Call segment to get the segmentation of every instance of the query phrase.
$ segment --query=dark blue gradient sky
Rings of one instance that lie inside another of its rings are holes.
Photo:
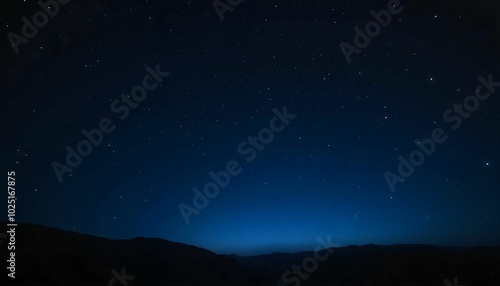
[[[500,81],[497,20],[490,12],[498,8],[477,4],[472,8],[461,2],[401,1],[405,9],[348,65],[339,47],[340,41],[353,42],[354,28],[371,20],[369,11],[384,9],[386,2],[367,2],[354,6],[347,1],[251,2],[241,4],[221,22],[210,1],[174,1],[167,4],[160,1],[92,1],[68,3],[16,56],[5,39],[0,81],[2,88],[1,126],[4,136],[1,152],[3,170],[16,170],[18,187],[18,221],[38,224],[111,238],[154,237],[196,245],[218,253],[253,254],[310,250],[317,246],[316,238],[329,236],[340,245],[423,243],[447,246],[499,245],[500,239],[500,136],[499,125],[500,89],[492,94],[455,130],[442,118],[445,111],[474,93],[480,75]],[[102,118],[111,118],[116,128],[83,161],[59,182],[50,164],[54,161],[64,163],[67,145],[75,147],[84,137],[80,130],[96,128]],[[437,145],[434,153],[392,192],[383,175],[385,171],[397,172],[399,155],[406,157],[416,146],[413,140],[429,138],[434,128],[442,128],[449,139]],[[201,189],[212,180],[208,173],[224,170],[230,160],[236,160],[243,170],[197,215],[192,215],[187,225],[178,209],[181,202],[192,206],[193,188]],[[171,74],[122,121],[110,109],[110,103],[139,84],[147,73],[145,67],[158,65]],[[239,144],[269,125],[274,109],[285,108],[297,116],[249,163],[238,151]],[[8,31],[21,29],[20,17],[36,12],[36,3],[19,3],[7,20]]]

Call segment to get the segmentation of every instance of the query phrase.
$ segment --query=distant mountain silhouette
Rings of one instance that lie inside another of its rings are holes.
[[[300,279],[300,285],[427,285],[448,285],[442,281],[448,280],[450,282],[449,286],[500,285],[500,248],[443,248],[425,245],[392,245],[388,246],[366,245],[364,246],[351,246],[335,248],[328,260],[318,263],[317,269],[305,280]],[[290,254],[281,253],[241,258],[240,263],[248,269],[255,269],[263,273],[267,273],[274,277],[280,277],[287,270],[291,270],[291,264],[301,266],[305,258],[313,256],[313,252],[301,252]],[[454,277],[458,277],[458,285],[454,284]],[[296,282],[284,285],[297,285]],[[293,274],[288,277],[298,276]]]
[[[2,275],[0,285],[66,285],[112,285],[119,286],[124,285],[110,272],[114,269],[119,275],[125,266],[125,275],[136,276],[131,280],[125,280],[128,286],[145,285],[260,285],[264,278],[254,276],[242,268],[235,259],[220,255],[198,247],[167,241],[162,239],[146,238],[141,237],[127,240],[113,240],[40,226],[27,224],[18,224],[16,232],[16,279],[8,278],[6,274]],[[3,265],[7,257],[5,239],[0,243]],[[269,277],[270,285],[276,285],[275,281]],[[0,232],[4,232],[4,222]]]
[[[128,286],[145,285],[149,286],[160,285],[284,285],[282,279],[283,273],[288,270],[292,271],[292,265],[302,266],[304,261],[308,261],[310,267],[314,252],[281,253],[244,257],[233,255],[219,255],[205,249],[161,239],[139,237],[125,240],[113,240],[41,226],[19,223],[16,232],[16,280],[8,278],[6,274],[2,275],[0,285],[101,285]],[[299,279],[297,275],[290,271],[288,278],[289,285],[447,285],[454,285],[454,278],[458,277],[458,285],[500,285],[500,248],[442,248],[424,245],[394,245],[388,246],[367,245],[335,248],[326,261],[318,261],[315,270],[304,279]],[[7,247],[8,239],[4,238],[0,244],[0,251],[4,265],[8,257]],[[0,233],[6,233],[5,223],[1,223]]]

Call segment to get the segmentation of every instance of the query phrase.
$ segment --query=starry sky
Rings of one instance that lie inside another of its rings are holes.
[[[481,95],[490,90],[491,96],[458,121],[454,105],[462,104],[484,81],[499,82],[500,6],[494,1],[400,1],[403,10],[348,62],[339,46],[342,41],[354,46],[355,26],[363,27],[373,18],[369,11],[386,9],[388,1],[293,1],[245,1],[224,12],[222,22],[212,1],[130,1],[90,1],[60,3],[58,13],[30,40],[19,45],[17,54],[5,35],[1,45],[0,78],[2,104],[0,114],[2,172],[16,171],[17,221],[31,223],[110,238],[157,237],[202,247],[223,254],[249,255],[273,252],[312,250],[317,246],[316,238],[331,236],[333,242],[343,245],[424,243],[445,246],[492,246],[500,243],[500,87],[496,92],[483,85]],[[433,137],[434,129],[440,129],[446,137],[414,172],[391,188],[384,173],[398,174],[399,157],[408,160],[417,143]],[[102,141],[69,172],[63,172],[60,181],[53,166],[54,162],[66,165],[67,145],[74,149],[86,138],[81,131],[98,128],[104,118],[115,128],[102,136]],[[23,16],[29,19],[40,9],[36,1],[11,1],[0,8],[2,34],[21,33]],[[236,172],[203,209],[193,208],[194,188],[203,193],[204,186],[215,181],[209,173],[227,172],[229,162]],[[127,106],[123,102],[148,74],[147,83],[155,86],[142,101]],[[192,210],[188,224],[179,207],[183,204]],[[279,119],[285,110],[294,119]],[[242,149],[256,151],[251,159]],[[272,126],[282,128],[268,137]]]

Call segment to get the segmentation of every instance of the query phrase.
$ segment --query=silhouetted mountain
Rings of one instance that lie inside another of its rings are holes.
[[[104,285],[114,285],[119,286],[128,283],[128,286],[145,285],[276,285],[275,281],[269,277],[265,279],[242,268],[235,259],[220,255],[198,247],[167,241],[162,239],[146,238],[141,237],[127,240],[113,240],[40,226],[27,224],[18,224],[16,231],[16,279],[8,278],[6,273],[2,276],[0,285]],[[122,283],[112,273],[113,268],[120,277],[124,268],[124,274],[136,277]],[[0,244],[3,262],[7,259],[6,247],[7,239],[3,239]],[[5,223],[1,224],[0,233],[5,233]]]
[[[246,257],[234,255],[219,255],[207,250],[193,246],[159,239],[141,237],[125,240],[113,240],[46,227],[26,224],[19,224],[16,230],[16,280],[8,278],[6,274],[2,275],[1,285],[112,285],[121,286],[152,285],[283,285],[283,274],[287,271],[285,285],[454,285],[454,278],[458,279],[458,285],[500,285],[500,248],[443,248],[425,245],[402,245],[380,246],[375,245],[355,246],[327,249],[319,252],[277,253]],[[8,238],[3,238],[0,244],[3,262],[8,258],[7,246]],[[5,233],[5,222],[0,228],[0,233]],[[128,276],[124,281],[122,275]]]
[[[442,285],[448,285],[443,281],[448,280],[450,286],[467,285],[500,285],[500,247],[488,248],[483,247],[473,248],[446,248],[424,245],[400,245],[380,246],[371,244],[363,246],[350,246],[331,249],[331,253],[326,261],[317,261],[317,269],[309,273],[303,269],[306,267],[313,268],[314,264],[310,258],[314,257],[314,252],[302,252],[290,254],[281,253],[240,258],[240,264],[249,269],[254,269],[271,276],[278,280],[282,278],[285,271],[290,270],[290,274],[286,276],[288,282],[283,285],[299,285]],[[300,266],[300,270],[306,278],[300,280],[300,275],[293,272],[292,265]],[[456,276],[459,284],[453,284]]]

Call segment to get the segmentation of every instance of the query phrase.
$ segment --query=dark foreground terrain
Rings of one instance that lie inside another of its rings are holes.
[[[9,253],[7,249],[8,238],[0,236],[0,250],[2,265],[1,285],[113,285],[117,286],[154,285],[283,285],[282,279],[284,271],[291,270],[286,276],[286,281],[291,285],[459,285],[500,285],[500,248],[442,248],[424,245],[403,245],[381,246],[371,245],[334,248],[326,261],[312,262],[314,252],[286,253],[277,253],[248,257],[219,255],[207,250],[188,245],[152,238],[137,238],[125,240],[113,240],[34,225],[19,224],[16,230],[16,266],[15,279],[7,277],[6,266]],[[301,274],[293,273],[293,264],[300,268]],[[314,270],[309,273],[303,269],[303,261],[307,261],[305,266]],[[1,224],[0,233],[6,233],[5,223]],[[328,252],[322,251],[323,256]]]

